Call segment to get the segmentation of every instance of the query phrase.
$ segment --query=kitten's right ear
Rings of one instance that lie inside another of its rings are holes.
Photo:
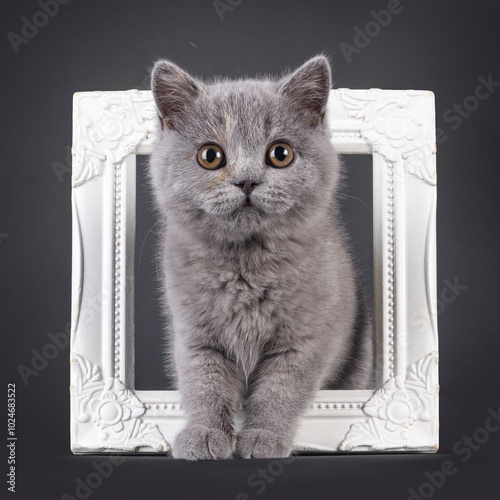
[[[313,127],[323,120],[331,87],[331,68],[328,59],[323,54],[310,59],[291,74],[282,79],[279,83],[279,92],[288,97],[304,115],[310,117]]]
[[[151,87],[156,104],[159,111],[159,116],[162,127],[166,124],[170,128],[175,128],[178,121],[182,119],[182,115],[186,113],[203,90],[199,82],[195,81],[191,76],[175,64],[167,60],[158,60],[152,70],[151,79]]]

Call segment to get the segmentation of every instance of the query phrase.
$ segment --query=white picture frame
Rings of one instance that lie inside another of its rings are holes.
[[[411,90],[360,90],[338,89],[331,91],[327,112],[334,146],[340,154],[359,153],[373,155],[373,220],[374,296],[376,348],[376,390],[320,391],[303,418],[295,440],[294,450],[311,450],[329,452],[406,451],[433,452],[438,449],[438,363],[435,212],[436,208],[435,125],[434,96],[432,92]],[[146,391],[134,389],[134,279],[136,154],[150,154],[158,119],[151,92],[130,90],[114,92],[79,92],[74,95],[72,193],[73,229],[71,364],[71,448],[74,453],[169,453],[169,444],[185,422],[177,391]]]

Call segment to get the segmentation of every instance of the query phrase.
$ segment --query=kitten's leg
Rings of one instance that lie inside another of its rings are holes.
[[[191,460],[206,459],[222,459],[232,457],[235,443],[234,426],[234,415],[237,403],[242,390],[242,379],[233,362],[227,359],[224,354],[209,347],[191,347],[185,350],[178,356],[177,369],[182,405],[185,411],[188,423],[177,435],[173,444],[173,457]]]
[[[291,454],[294,436],[300,419],[319,387],[320,383],[320,374],[317,369],[321,364],[318,356],[293,349],[268,357],[263,360],[252,383],[246,406],[246,419],[244,428],[238,436],[236,447],[236,455],[242,458],[258,458],[285,457]]]

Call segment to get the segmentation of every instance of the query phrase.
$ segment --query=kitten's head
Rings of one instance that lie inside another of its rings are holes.
[[[311,224],[316,216],[330,208],[339,173],[338,160],[330,141],[325,111],[331,84],[331,73],[328,61],[324,56],[317,56],[283,78],[221,80],[205,83],[191,76],[170,61],[157,61],[152,73],[152,89],[159,115],[160,125],[150,161],[150,174],[158,208],[164,216],[180,221],[184,226],[212,239],[222,241],[242,241],[260,235],[284,236],[306,224]]]

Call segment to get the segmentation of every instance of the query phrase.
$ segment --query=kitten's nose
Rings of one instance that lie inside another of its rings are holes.
[[[255,186],[257,186],[259,183],[255,181],[251,180],[245,180],[240,182],[234,183],[237,186],[241,188],[246,196],[249,197]]]

